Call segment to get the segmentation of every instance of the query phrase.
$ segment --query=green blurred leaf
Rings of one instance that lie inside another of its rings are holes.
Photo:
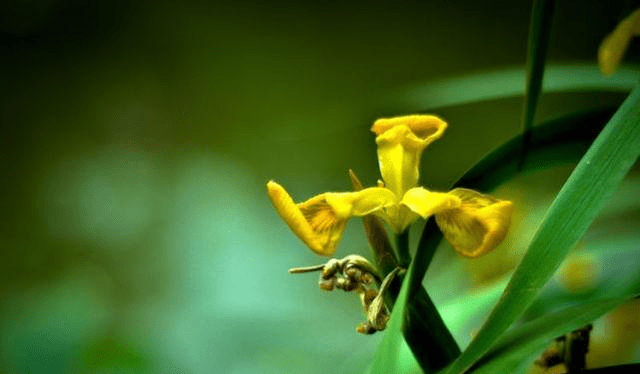
[[[527,60],[527,76],[523,115],[522,150],[520,164],[521,166],[526,155],[531,138],[531,130],[533,126],[535,116],[538,102],[542,88],[546,57],[555,5],[555,0],[536,0],[533,6],[528,41]]]
[[[84,361],[82,367],[94,370],[104,370],[106,373],[109,370],[129,370],[137,372],[142,372],[148,369],[150,360],[136,347],[116,336],[108,335],[96,340],[87,346],[83,356]]]
[[[520,96],[525,92],[526,71],[524,67],[517,67],[471,74],[424,83],[418,86],[405,87],[390,95],[383,98],[383,104],[393,106],[394,110],[409,112],[430,110],[445,107]],[[613,77],[609,78],[602,76],[596,64],[568,64],[566,65],[548,65],[545,70],[545,74],[542,85],[545,93],[598,91],[605,92],[629,92],[640,78],[640,67],[636,65],[627,65],[621,68]]]
[[[609,239],[601,240],[593,244],[588,244],[586,248],[578,252],[583,256],[591,257],[596,262],[593,275],[596,279],[597,284],[593,289],[578,293],[568,291],[557,282],[551,283],[543,289],[535,301],[527,310],[524,318],[528,319],[535,318],[548,313],[554,308],[564,305],[569,305],[576,302],[598,299],[612,298],[627,294],[640,292],[640,273],[636,272],[640,265],[640,255],[638,251],[640,244],[640,239],[629,236],[615,240]]]
[[[534,171],[564,163],[577,163],[615,112],[613,108],[602,109],[590,110],[561,117],[547,122],[532,129],[527,157],[519,170],[518,158],[522,141],[522,134],[513,138],[488,154],[460,177],[453,187],[463,187],[488,191],[510,179],[518,172]]]
[[[549,209],[525,256],[513,276],[503,295],[476,337],[462,355],[447,369],[447,373],[462,373],[486,353],[493,344],[524,311],[532,302],[542,287],[556,270],[571,248],[584,233],[597,215],[605,201],[613,192],[637,159],[640,152],[640,87],[636,87],[601,133],[577,166]]]
[[[554,338],[584,326],[630,299],[629,295],[622,297],[587,302],[580,305],[567,308],[544,316],[516,328],[503,335],[489,351],[472,367],[471,372],[479,374],[511,373],[529,357],[539,354],[547,347]]]

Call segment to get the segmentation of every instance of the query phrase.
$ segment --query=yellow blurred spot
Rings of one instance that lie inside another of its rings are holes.
[[[558,274],[558,281],[569,293],[585,293],[594,289],[598,284],[600,280],[601,269],[599,260],[593,255],[585,253],[580,253],[569,256],[561,268]]]
[[[616,71],[633,37],[640,35],[640,9],[637,9],[616,26],[613,32],[606,36],[599,48],[598,53],[598,61],[601,72],[605,75],[610,76]]]

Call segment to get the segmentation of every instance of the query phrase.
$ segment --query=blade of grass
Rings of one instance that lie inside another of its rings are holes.
[[[512,330],[501,337],[491,349],[472,368],[470,372],[478,374],[505,373],[512,373],[527,357],[543,351],[555,337],[560,336],[584,326],[625,302],[631,299],[629,295],[622,297],[587,302],[580,305],[571,307],[546,315]]]
[[[551,27],[555,5],[555,0],[535,0],[533,6],[528,40],[527,59],[527,74],[526,89],[524,99],[523,117],[522,146],[519,164],[519,169],[521,169],[529,147],[530,139],[538,102],[541,92],[547,52],[551,31]]]
[[[521,263],[516,270],[500,300],[475,338],[459,358],[445,371],[449,374],[463,372],[484,355],[491,346],[526,309],[566,256],[569,250],[585,232],[600,210],[605,200],[610,196],[640,155],[640,86],[637,86],[602,131],[569,178],[550,207],[530,246]]]

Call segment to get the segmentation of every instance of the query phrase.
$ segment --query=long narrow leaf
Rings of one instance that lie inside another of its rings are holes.
[[[569,250],[585,232],[600,210],[605,201],[613,192],[640,155],[640,86],[637,86],[612,118],[573,172],[549,209],[525,256],[513,276],[503,295],[474,340],[463,354],[447,369],[446,373],[461,373],[482,357],[492,345],[526,309],[566,256]]]
[[[533,128],[529,155],[522,171],[544,168],[561,163],[576,162],[586,151],[606,122],[613,114],[613,109],[600,109],[567,116]],[[486,156],[477,164],[463,175],[455,185],[487,191],[512,178],[518,171],[518,159],[521,142],[521,135],[514,138]],[[422,292],[422,281],[438,245],[442,239],[442,235],[434,220],[429,220],[423,229],[414,261],[416,270],[407,278],[411,286],[409,299],[417,302],[410,296]],[[421,336],[425,336],[425,330],[430,331],[427,327],[416,325],[420,320],[408,318],[405,328],[405,336],[417,358],[425,368],[425,354],[431,347],[415,345]],[[453,359],[460,353],[455,343],[455,339],[445,340],[452,342],[452,351],[447,351],[445,357]],[[420,308],[421,315],[425,312],[424,308]],[[416,308],[409,309],[418,313]],[[438,326],[444,325],[433,323]]]
[[[459,178],[453,187],[463,187],[488,191],[510,179],[518,172],[534,171],[564,163],[577,163],[585,153],[609,120],[616,111],[612,108],[587,111],[548,121],[532,129],[527,159],[520,170],[518,166],[518,158],[522,135],[517,136],[493,151],[467,171]]]
[[[582,327],[629,300],[631,296],[627,295],[626,297],[622,297],[588,302],[578,306],[570,307],[554,313],[546,315],[510,331],[500,338],[487,354],[473,366],[471,372],[477,374],[512,373],[527,357],[540,352],[555,338]]]
[[[405,312],[406,314],[407,300],[409,291],[408,282],[404,281],[402,285],[400,292],[398,296],[389,322],[384,334],[385,334],[377,352],[370,372],[373,374],[384,373],[399,373],[400,371],[398,358],[403,337],[402,331]],[[409,278],[414,269],[413,264],[408,270],[405,279]]]
[[[396,373],[401,372],[401,363],[398,359],[403,336],[421,367],[425,373],[435,372],[445,366],[460,354],[460,350],[437,310],[424,289],[420,288],[414,296],[410,296],[409,283],[415,268],[413,261],[407,272],[396,300],[389,324],[384,332],[385,336],[377,352],[371,371],[373,373]]]
[[[532,131],[528,156],[520,171],[518,163],[522,140],[522,135],[515,137],[490,153],[460,177],[453,187],[462,187],[488,192],[511,178],[519,172],[537,170],[564,163],[577,162],[600,132],[607,121],[614,113],[614,109],[598,109],[568,116],[555,120],[549,121],[536,127]],[[416,269],[411,280],[412,293],[419,288],[437,247],[442,238],[442,234],[433,220],[429,220],[423,229],[415,257]]]
[[[551,26],[555,4],[555,0],[536,0],[533,5],[528,42],[527,59],[527,79],[523,113],[522,150],[519,164],[522,165],[526,156],[531,137],[531,131],[533,124],[538,102],[542,88],[543,78],[548,44],[551,31]]]

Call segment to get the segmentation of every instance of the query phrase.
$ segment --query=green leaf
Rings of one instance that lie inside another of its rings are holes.
[[[640,155],[640,85],[633,91],[597,138],[571,175],[550,207],[529,248],[498,303],[476,337],[462,355],[447,369],[446,373],[462,373],[484,355],[493,344],[526,309],[558,267],[570,249],[584,233],[597,215],[605,201],[613,192]]]
[[[460,355],[460,350],[448,327],[445,324],[439,312],[423,287],[420,287],[414,297],[409,289],[408,300],[412,301],[407,305],[404,320],[403,331],[405,339],[415,356],[423,371],[428,372],[435,372],[443,368],[453,360]]]
[[[534,171],[564,163],[577,163],[615,112],[615,108],[606,108],[586,111],[569,115],[553,120],[548,121],[532,129],[527,159],[519,169],[518,158],[522,141],[522,134],[513,138],[484,157],[463,175],[458,180],[453,187],[463,187],[488,191],[510,179],[519,172]]]
[[[371,371],[373,373],[402,373],[404,367],[399,357],[404,337],[420,366],[425,373],[431,373],[441,369],[460,354],[460,350],[433,303],[424,289],[420,287],[415,295],[411,294],[408,281],[415,270],[413,261],[406,274],[395,303],[389,324],[383,333],[385,335],[376,355]],[[411,299],[411,303],[406,302]]]
[[[465,75],[457,77],[450,77],[440,80],[402,88],[388,96],[382,97],[382,103],[387,106],[391,106],[396,112],[410,112],[431,110],[439,108],[520,96],[525,92],[526,71],[524,67],[517,67]],[[609,78],[602,76],[596,64],[569,64],[565,65],[547,65],[542,85],[545,93],[598,91],[603,92],[629,92],[640,78],[640,66],[626,64],[613,76]]]
[[[470,372],[478,374],[511,373],[525,360],[532,355],[539,355],[551,342],[554,338],[580,328],[584,326],[630,299],[630,296],[586,302],[580,305],[567,308],[544,316],[516,328],[503,335],[487,353],[472,368]]]
[[[542,87],[547,50],[551,29],[553,14],[555,6],[555,0],[536,0],[533,6],[528,41],[527,60],[527,76],[523,115],[522,151],[520,161],[521,166],[526,156],[531,136],[531,130],[533,126],[536,110]]]
[[[532,129],[527,159],[519,166],[519,157],[521,153],[522,135],[513,138],[487,155],[469,170],[456,182],[452,188],[459,187],[469,188],[487,192],[495,188],[511,178],[519,172],[532,171],[564,163],[577,162],[586,151],[606,122],[614,113],[614,109],[599,109],[566,116],[547,122]],[[415,255],[416,269],[411,280],[412,290],[419,288],[437,247],[443,237],[441,232],[433,220],[428,220],[424,228]]]
[[[640,266],[640,259],[638,255],[638,249],[640,245],[640,238],[627,237],[614,240],[610,239],[600,240],[594,243],[587,243],[584,249],[579,252],[593,258],[599,268],[595,277],[599,278],[595,287],[582,293],[573,293],[560,286],[555,282],[545,287],[534,302],[527,310],[524,318],[534,318],[549,313],[552,309],[562,305],[568,305],[577,301],[586,301],[590,299],[600,299],[618,297],[629,294],[640,292],[640,274],[637,270]]]
[[[384,331],[384,336],[376,355],[370,373],[374,374],[383,373],[400,373],[399,357],[403,336],[402,332],[403,328],[403,321],[406,310],[409,291],[408,282],[403,282],[400,292],[396,300],[394,308],[389,322],[387,327]],[[414,270],[414,266],[411,264],[404,279],[407,279]]]
[[[577,162],[586,151],[606,122],[613,115],[614,109],[599,109],[571,115],[547,122],[533,129],[528,156],[521,171],[536,170],[563,163]],[[518,172],[518,159],[521,149],[521,135],[512,139],[486,156],[478,163],[468,171],[455,183],[455,187],[464,187],[476,189],[483,191],[489,191],[510,179]],[[408,279],[412,287],[411,292],[418,292],[422,286],[422,281],[438,245],[442,239],[442,235],[434,220],[428,220],[422,232],[414,260],[416,268]],[[411,346],[418,357],[418,352],[424,349],[420,347]],[[408,328],[405,334],[411,334]]]

